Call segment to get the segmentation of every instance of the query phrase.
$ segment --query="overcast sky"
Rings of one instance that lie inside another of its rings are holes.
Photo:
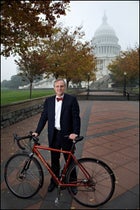
[[[102,23],[102,19],[105,11],[107,18],[108,24],[114,29],[119,40],[119,45],[121,46],[121,50],[126,50],[129,48],[134,48],[136,44],[139,44],[139,1],[70,1],[70,10],[67,15],[60,18],[58,22],[63,22],[63,26],[68,26],[73,29],[77,26],[83,26],[83,30],[85,33],[85,40],[89,41],[93,38],[95,31],[99,28]],[[14,58],[12,57],[6,59],[2,57],[1,60],[1,81],[5,79],[10,81],[11,76],[17,74],[17,67],[14,62]]]

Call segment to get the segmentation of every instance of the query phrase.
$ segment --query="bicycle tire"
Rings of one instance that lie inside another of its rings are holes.
[[[29,198],[35,195],[39,190],[42,186],[44,181],[44,177],[42,168],[38,160],[34,157],[30,157],[29,154],[19,153],[21,154],[15,154],[9,158],[5,165],[4,175],[5,181],[6,184],[9,190],[16,196],[24,199]],[[25,165],[25,161],[27,161],[30,160],[30,162],[29,166],[27,170],[23,170],[23,168]]]
[[[79,167],[78,164],[75,164],[71,165],[67,173],[66,178],[66,182],[69,183],[75,183],[75,185],[77,189],[77,193],[75,195],[73,192],[72,187],[68,187],[68,190],[71,195],[75,201],[76,201],[82,205],[88,207],[96,207],[100,206],[104,204],[111,199],[115,189],[115,176],[113,172],[109,166],[107,164],[100,160],[92,158],[82,158],[77,161],[81,164],[82,164],[90,176],[89,180]],[[72,181],[71,175],[76,168],[77,177],[77,181]]]

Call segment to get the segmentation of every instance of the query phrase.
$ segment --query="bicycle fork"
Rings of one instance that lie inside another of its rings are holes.
[[[22,179],[25,177],[25,173],[29,168],[31,162],[32,156],[33,158],[33,153],[31,153],[30,155],[29,153],[29,158],[26,160],[24,165],[21,171],[20,170],[19,178]]]

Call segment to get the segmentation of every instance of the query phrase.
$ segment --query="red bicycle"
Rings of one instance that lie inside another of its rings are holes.
[[[21,136],[14,135],[14,139],[19,147],[23,152],[15,154],[8,159],[5,166],[4,176],[7,186],[12,193],[16,196],[20,198],[26,199],[31,197],[35,195],[40,189],[43,186],[44,178],[43,170],[40,161],[44,165],[58,186],[57,188],[58,192],[57,197],[55,201],[57,203],[60,198],[60,192],[62,188],[67,188],[71,196],[79,203],[87,207],[97,207],[104,204],[111,199],[115,189],[115,176],[112,170],[107,164],[100,160],[93,158],[85,158],[77,159],[74,153],[76,148],[75,144],[83,139],[85,137],[80,136],[75,139],[72,146],[71,151],[60,150],[51,148],[45,145],[40,145],[39,138],[32,136],[31,131],[29,135],[20,137]],[[58,179],[52,170],[48,160],[44,158],[41,152],[42,150],[53,151],[68,155],[68,159],[64,165],[63,169],[59,178]],[[77,176],[77,180],[71,180],[71,175],[76,169]],[[78,188],[75,194],[72,189],[74,187]],[[26,147],[22,144],[25,143],[25,138],[27,142]],[[74,163],[70,164],[71,157]]]

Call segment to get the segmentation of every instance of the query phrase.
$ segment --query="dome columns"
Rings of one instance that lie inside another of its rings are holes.
[[[109,71],[107,68],[108,64],[119,55],[121,49],[119,44],[118,43],[118,39],[113,28],[107,24],[107,18],[106,14],[104,14],[101,25],[96,31],[94,36],[92,40],[92,44],[94,47],[93,53],[94,53],[97,59],[97,71],[96,76],[97,80],[102,77],[107,75],[107,76],[109,75]]]

